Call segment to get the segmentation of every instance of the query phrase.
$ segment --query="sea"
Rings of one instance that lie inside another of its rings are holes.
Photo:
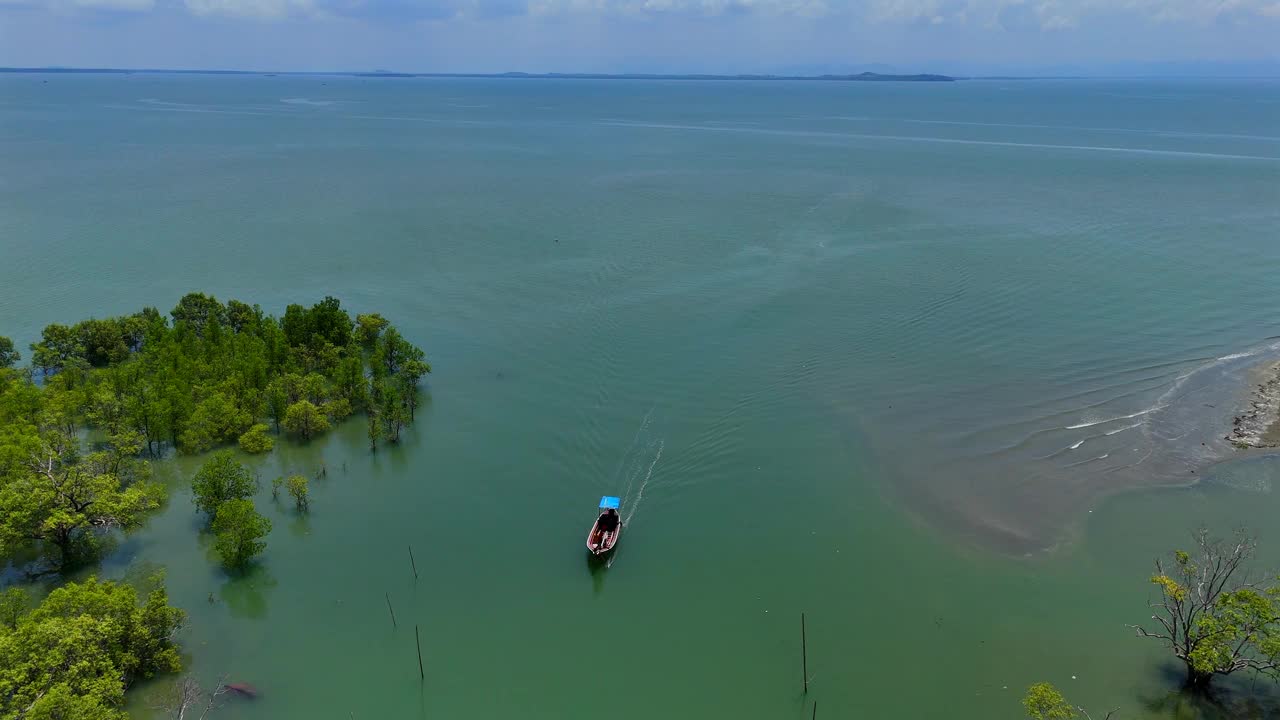
[[[1154,558],[1189,543],[1193,529],[1249,527],[1260,539],[1259,565],[1280,564],[1280,461],[1225,440],[1265,362],[1280,359],[1280,81],[1267,79],[969,80],[950,83],[28,74],[0,75],[0,331],[25,349],[45,325],[172,306],[190,290],[259,304],[269,313],[334,295],[352,312],[381,312],[429,354],[418,419],[399,445],[370,452],[358,419],[307,445],[283,439],[266,458],[245,458],[264,479],[295,472],[313,477],[311,511],[301,514],[262,491],[256,504],[275,524],[260,563],[243,577],[221,571],[189,497],[196,456],[156,464],[171,493],[167,506],[84,574],[135,581],[162,570],[173,602],[190,613],[181,639],[188,672],[205,685],[252,683],[257,700],[225,696],[216,717],[250,720],[417,718],[939,718],[977,720],[1023,717],[1020,697],[1031,682],[1051,681],[1096,717],[1117,706],[1126,719],[1247,717],[1238,706],[1192,707],[1176,694],[1178,669],[1162,649],[1125,626],[1147,618]],[[621,496],[625,530],[610,562],[590,562],[583,544],[601,495]],[[160,719],[172,677],[131,688],[130,713]],[[1228,699],[1248,696],[1248,680],[1224,685]]]

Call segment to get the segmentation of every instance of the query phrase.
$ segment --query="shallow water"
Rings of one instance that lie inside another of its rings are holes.
[[[808,613],[811,697],[840,717],[1018,717],[1020,688],[1049,678],[1089,705],[1124,706],[1137,717],[1171,717],[1167,708],[1138,706],[1166,687],[1154,654],[1122,626],[1143,616],[1150,559],[1203,520],[1274,533],[1273,467],[1262,460],[1212,469],[1249,367],[1276,354],[1280,221],[1280,83],[1264,81],[853,84],[25,76],[0,78],[0,331],[26,345],[46,323],[171,304],[191,288],[260,303],[271,311],[333,293],[354,311],[381,311],[427,351],[435,367],[418,420],[402,446],[368,454],[359,422],[307,447],[286,445],[262,463],[261,476],[326,469],[307,517],[259,498],[276,524],[261,569],[247,579],[226,579],[209,559],[183,484],[195,460],[167,464],[177,487],[169,507],[107,559],[103,573],[121,576],[129,564],[166,567],[173,597],[193,615],[185,639],[195,673],[253,682],[263,698],[226,707],[227,717],[588,717],[608,694],[622,717],[807,717],[800,686],[798,613]],[[599,494],[624,494],[630,521],[612,567],[589,567],[582,545]],[[1185,484],[1207,473],[1222,480],[1187,489],[1102,496],[1143,484]],[[412,625],[420,625],[428,680],[420,686]]]

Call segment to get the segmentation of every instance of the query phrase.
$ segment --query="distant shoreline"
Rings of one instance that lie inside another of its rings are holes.
[[[300,76],[337,76],[383,78],[481,78],[504,79],[577,79],[600,80],[700,80],[741,81],[746,80],[767,81],[771,80],[853,82],[954,82],[960,78],[937,74],[885,74],[866,72],[858,74],[790,75],[748,74],[727,75],[707,74],[660,74],[638,73],[616,74],[576,73],[529,73],[517,72],[495,73],[408,73],[384,71],[361,72],[343,71],[289,71],[285,72],[234,70],[129,69],[125,68],[51,68],[5,67],[0,69],[0,73],[49,74],[150,74]]]

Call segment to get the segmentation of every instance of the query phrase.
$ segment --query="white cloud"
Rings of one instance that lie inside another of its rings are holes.
[[[296,14],[308,14],[316,10],[312,0],[183,0],[189,11],[198,16],[224,16],[268,20],[277,19]]]
[[[697,15],[712,17],[725,15],[749,13],[778,16],[818,17],[828,14],[831,10],[827,0],[530,0],[527,7],[530,15],[607,14],[630,16],[673,14]]]
[[[155,0],[71,0],[71,4],[78,8],[124,11],[143,12],[151,10],[155,5]]]
[[[291,17],[321,17],[344,16],[411,19],[484,18],[517,15],[548,16],[650,18],[680,16],[712,18],[751,15],[759,17],[811,19],[842,16],[853,21],[930,26],[967,26],[991,30],[1068,30],[1119,15],[1142,18],[1154,23],[1204,25],[1226,22],[1243,23],[1258,19],[1280,21],[1280,0],[181,0],[191,14],[202,17],[232,17],[267,20]],[[157,0],[0,0],[0,6],[26,5],[64,12],[83,10],[145,12],[155,8]]]
[[[1207,24],[1226,19],[1241,20],[1252,17],[1280,17],[1280,3],[1275,0],[867,0],[865,17],[872,22],[889,23],[967,24],[974,23],[987,28],[1026,29],[1035,26],[1043,30],[1060,30],[1078,27],[1083,21],[1122,13],[1142,17],[1157,23],[1182,23]]]
[[[17,6],[40,7],[53,11],[64,13],[80,10],[88,11],[131,12],[144,12],[149,11],[155,7],[155,0],[0,0],[0,6]]]

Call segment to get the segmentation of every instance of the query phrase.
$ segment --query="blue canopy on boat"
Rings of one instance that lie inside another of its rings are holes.
[[[602,509],[618,509],[620,506],[620,498],[611,496],[605,496],[601,498],[599,507]]]

